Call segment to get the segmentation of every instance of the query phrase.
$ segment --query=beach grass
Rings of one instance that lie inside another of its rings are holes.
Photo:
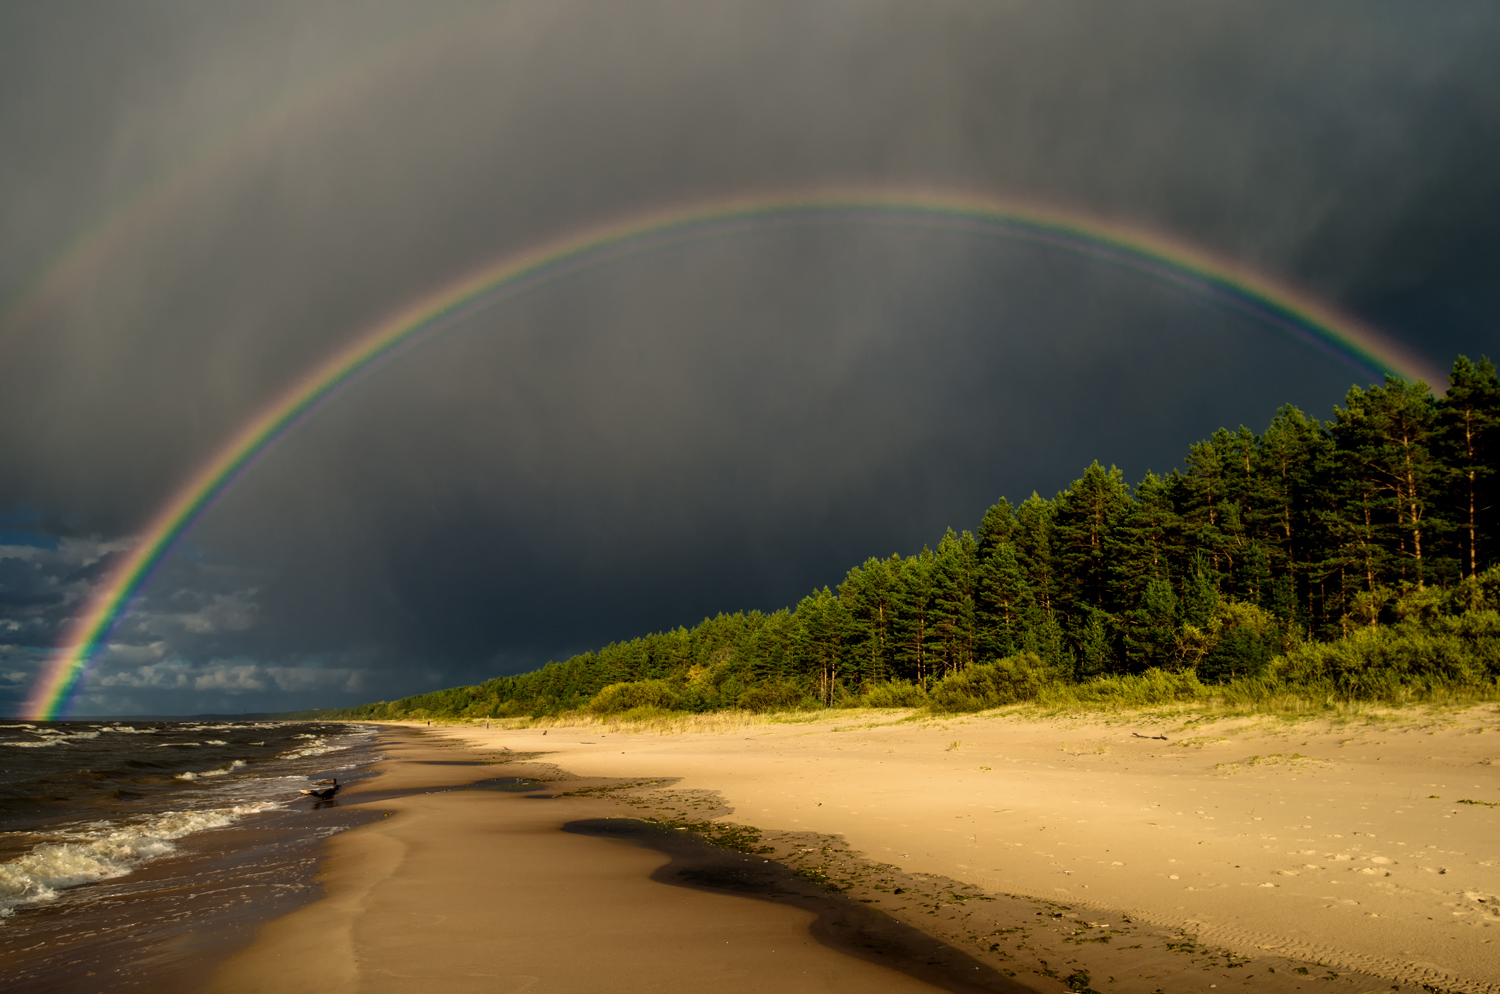
[[[767,734],[782,728],[803,726],[823,732],[858,731],[900,724],[946,727],[998,721],[1041,722],[1067,718],[1101,725],[1154,728],[1172,733],[1174,747],[1199,747],[1224,737],[1222,727],[1212,736],[1192,735],[1200,727],[1243,719],[1246,727],[1298,725],[1304,723],[1357,726],[1448,727],[1480,708],[1500,719],[1500,695],[1486,692],[1452,692],[1405,700],[1345,700],[1332,696],[1285,692],[1258,697],[1213,693],[1182,700],[1143,703],[1130,696],[1075,695],[1064,692],[978,711],[948,712],[912,707],[804,708],[767,712],[737,711],[686,712],[644,708],[605,716],[585,711],[503,718],[433,718],[433,725],[510,729],[579,729],[603,734],[709,735],[758,729]],[[947,751],[960,751],[963,741],[955,739]],[[426,720],[402,722],[423,725]]]

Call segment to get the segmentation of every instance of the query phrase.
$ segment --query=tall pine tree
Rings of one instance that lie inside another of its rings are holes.
[[[1485,357],[1476,363],[1461,355],[1454,364],[1447,393],[1438,403],[1439,451],[1445,460],[1450,478],[1448,488],[1450,513],[1460,537],[1460,567],[1464,575],[1474,578],[1486,563],[1495,561],[1489,545],[1495,536],[1496,480],[1493,466],[1500,457],[1500,385],[1494,365]]]

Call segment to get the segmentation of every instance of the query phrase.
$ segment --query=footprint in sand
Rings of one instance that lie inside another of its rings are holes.
[[[1489,915],[1500,917],[1500,896],[1476,891],[1464,891],[1464,897],[1479,906],[1476,910],[1480,910]]]

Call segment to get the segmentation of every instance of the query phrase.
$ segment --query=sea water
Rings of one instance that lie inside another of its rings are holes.
[[[332,803],[300,795],[312,780],[334,776],[352,783],[375,758],[373,730],[345,723],[219,720],[201,721],[124,721],[0,722],[0,969],[6,974],[6,989],[85,990],[161,989],[173,960],[195,959],[308,893],[317,842],[357,821]]]

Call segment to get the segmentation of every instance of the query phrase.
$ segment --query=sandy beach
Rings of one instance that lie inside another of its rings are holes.
[[[330,840],[322,879],[326,897],[270,924],[217,974],[215,991],[290,990],[395,991],[432,983],[446,990],[891,990],[1184,991],[1236,985],[1265,990],[1500,990],[1500,740],[1495,706],[1458,711],[1406,711],[1338,719],[1195,718],[1130,715],[1038,718],[998,715],[938,719],[856,711],[797,722],[705,717],[668,732],[595,725],[511,729],[456,726],[391,731],[385,774],[364,791],[425,791],[367,801],[390,816]],[[802,871],[797,880],[832,885],[848,908],[823,913],[678,872],[670,854],[637,841],[560,830],[567,823],[643,815],[713,833],[750,825],[734,844],[766,862]],[[946,971],[924,976],[901,958],[827,937],[852,925],[855,904],[894,927],[913,928],[943,944]],[[545,790],[436,790],[507,775],[545,780]]]

